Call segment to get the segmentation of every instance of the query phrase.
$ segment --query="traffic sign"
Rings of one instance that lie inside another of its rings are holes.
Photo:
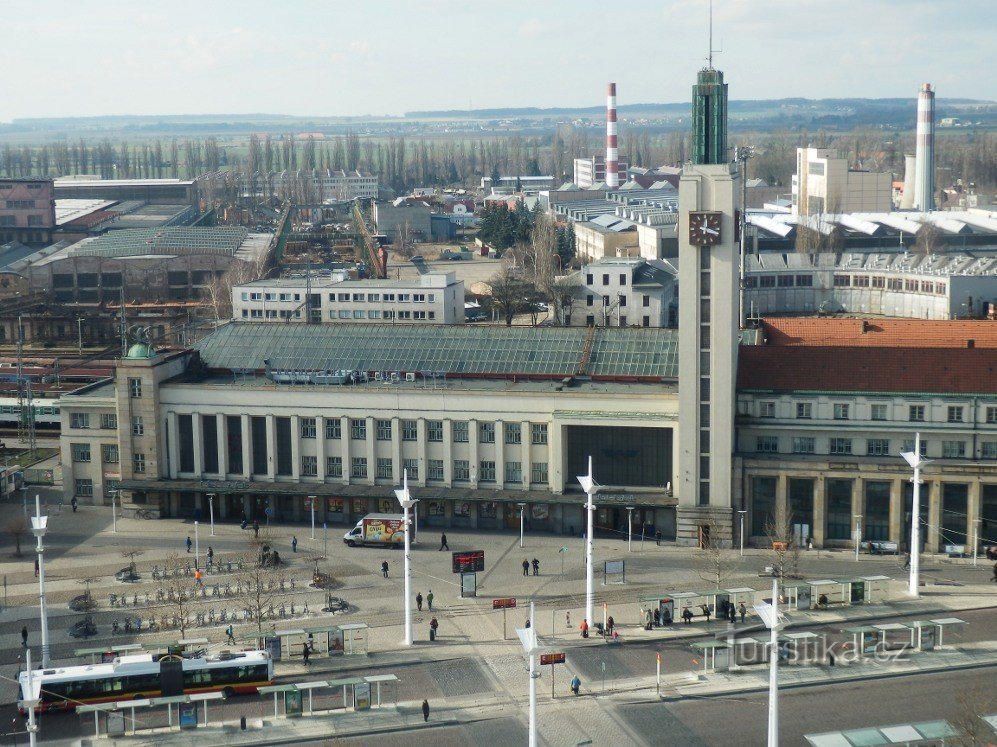
[[[493,610],[498,609],[515,608],[517,605],[517,600],[514,598],[505,598],[501,599],[493,599]]]
[[[540,659],[540,665],[548,665],[561,664],[565,663],[565,653],[552,653],[550,654],[541,654]]]
[[[452,552],[452,569],[453,573],[484,572],[484,550],[475,550],[477,551],[456,552]]]

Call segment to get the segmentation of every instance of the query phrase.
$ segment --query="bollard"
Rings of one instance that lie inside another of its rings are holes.
[[[240,729],[244,731],[247,729],[247,721],[245,716],[241,716],[240,719]]]

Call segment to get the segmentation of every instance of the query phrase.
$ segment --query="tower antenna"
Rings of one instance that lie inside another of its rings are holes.
[[[720,49],[714,49],[713,44],[713,0],[710,0],[709,5],[709,22],[708,55],[707,59],[708,65],[708,69],[713,69],[713,63],[712,61],[714,53],[723,53],[722,44]]]

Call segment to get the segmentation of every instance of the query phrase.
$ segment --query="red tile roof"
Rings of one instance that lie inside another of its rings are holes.
[[[813,391],[980,394],[997,396],[997,354],[992,349],[887,347],[845,347],[839,344],[821,346],[742,346],[739,351],[737,388],[776,391]]]
[[[764,318],[762,324],[767,346],[813,346],[959,348],[973,347],[982,348],[997,348],[997,322],[989,321],[952,320],[882,319],[871,320],[851,319],[795,318]]]

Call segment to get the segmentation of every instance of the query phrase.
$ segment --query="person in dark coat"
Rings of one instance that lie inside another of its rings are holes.
[[[27,648],[28,632],[26,626],[23,626],[21,631],[22,643],[22,647]]]
[[[422,703],[422,711],[424,718],[424,722],[428,722],[428,718],[430,713],[430,707],[427,699],[424,699]]]
[[[303,648],[302,654],[303,656],[303,661],[305,665],[309,665],[310,652],[310,648],[308,642],[305,642],[302,644]]]
[[[417,605],[418,611],[422,611],[423,601],[423,597],[421,593],[422,592],[418,592],[415,599]]]
[[[539,574],[539,569],[540,561],[535,557],[532,561],[533,575],[536,576]]]
[[[381,565],[381,570],[384,578],[388,578],[389,565],[387,561],[383,561]]]
[[[691,624],[691,622],[693,615],[690,609],[687,606],[683,611],[682,615],[683,621],[684,619],[685,624]]]
[[[448,546],[446,534],[442,532],[441,537],[441,545],[439,549],[441,551],[445,549],[449,550],[449,546]]]
[[[529,571],[530,565],[529,561],[524,559],[522,563],[523,576],[529,576]]]

